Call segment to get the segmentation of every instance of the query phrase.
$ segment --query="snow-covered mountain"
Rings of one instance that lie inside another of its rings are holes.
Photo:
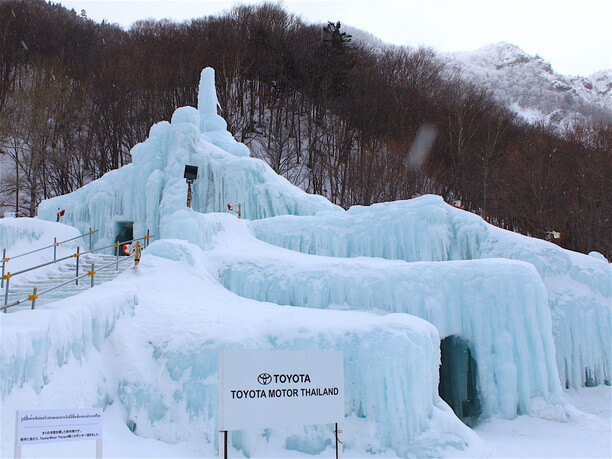
[[[575,124],[606,123],[612,122],[612,69],[601,70],[587,77],[562,75],[555,72],[550,63],[537,55],[533,56],[528,54],[519,47],[509,43],[498,42],[471,52],[437,53],[438,59],[443,63],[447,77],[457,77],[489,92],[499,101],[530,123],[542,123],[561,131]],[[381,52],[398,47],[386,43],[366,31],[349,26],[344,29],[352,35],[353,41],[375,52]]]
[[[561,130],[575,123],[596,122],[612,122],[612,70],[602,70],[588,77],[562,75],[555,72],[549,63],[537,55],[531,56],[518,47],[508,43],[501,42],[486,46],[473,52],[459,52],[440,55],[448,73],[491,91],[492,95],[529,122],[542,122]]]

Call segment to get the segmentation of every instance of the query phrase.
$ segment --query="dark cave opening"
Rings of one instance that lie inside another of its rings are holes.
[[[478,372],[477,363],[472,354],[468,341],[456,335],[451,335],[441,340],[441,358],[439,388],[439,395],[453,410],[459,419],[467,425],[472,426],[476,425],[482,412],[481,402],[478,387]]]

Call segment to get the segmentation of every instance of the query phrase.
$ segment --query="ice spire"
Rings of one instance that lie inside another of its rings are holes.
[[[216,93],[215,82],[215,73],[213,68],[209,67],[202,70],[199,86],[198,101],[198,109],[200,117],[200,128],[202,132],[207,132],[227,129],[227,124],[223,118],[217,114],[217,108],[219,105]]]

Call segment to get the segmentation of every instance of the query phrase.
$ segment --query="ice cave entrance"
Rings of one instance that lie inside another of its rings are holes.
[[[115,242],[120,242],[129,241],[133,239],[133,222],[115,222],[115,232],[116,236],[115,238]],[[119,246],[119,255],[127,255],[123,249],[123,246]]]
[[[478,389],[478,374],[477,363],[472,355],[468,341],[456,335],[451,335],[441,340],[441,358],[439,388],[439,395],[453,410],[459,419],[469,426],[477,424],[481,412],[481,402]]]

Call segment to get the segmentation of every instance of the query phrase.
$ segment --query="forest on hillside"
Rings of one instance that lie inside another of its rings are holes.
[[[426,193],[439,194],[499,226],[543,239],[548,231],[561,231],[560,246],[584,252],[596,250],[610,257],[610,160],[612,125],[576,126],[559,134],[542,126],[526,124],[479,87],[442,77],[442,65],[428,49],[390,48],[381,52],[352,41],[339,22],[317,25],[307,24],[278,5],[241,6],[219,16],[205,17],[182,23],[167,21],[140,21],[126,31],[116,25],[94,22],[81,13],[41,0],[5,0],[0,3],[0,208],[33,217],[40,200],[69,192],[130,161],[130,148],[146,138],[151,124],[168,119],[177,107],[196,104],[199,73],[206,65],[215,68],[221,112],[234,136],[275,170],[308,192],[321,194],[343,207],[409,198]],[[430,154],[417,158],[426,149]]]

